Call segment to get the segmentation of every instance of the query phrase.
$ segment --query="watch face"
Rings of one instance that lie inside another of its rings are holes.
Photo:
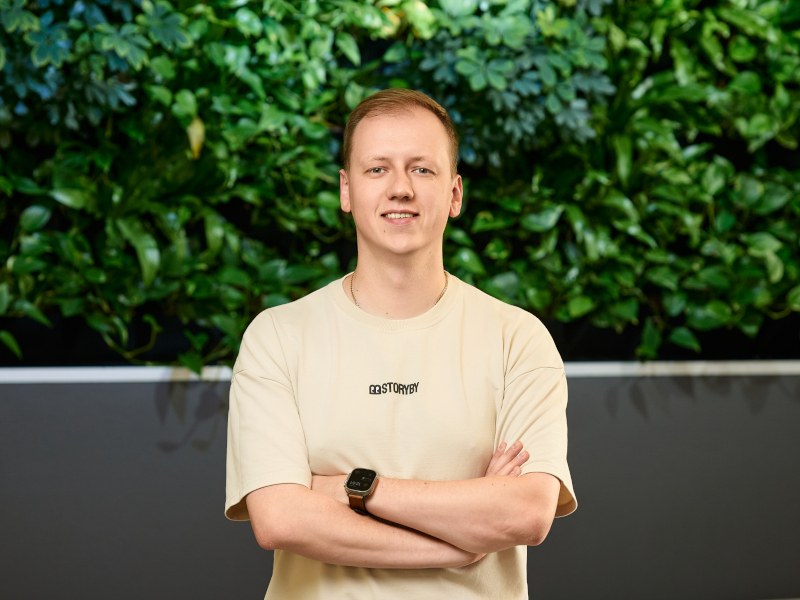
[[[346,485],[347,488],[355,491],[367,492],[373,484],[378,474],[373,470],[362,468],[358,468],[353,470],[348,479]]]

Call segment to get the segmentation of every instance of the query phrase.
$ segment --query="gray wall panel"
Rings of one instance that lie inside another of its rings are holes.
[[[545,545],[529,550],[530,597],[544,599],[600,598],[755,599],[800,597],[800,376],[767,377],[669,377],[571,378],[570,383],[570,461],[581,507],[574,515],[557,521]],[[24,600],[54,597],[136,599],[144,597],[200,600],[262,597],[271,571],[271,556],[256,547],[248,526],[223,519],[226,382],[138,383],[0,384],[0,558],[4,575],[0,580],[0,597]]]
[[[574,379],[570,382],[570,459],[581,505],[574,516],[558,521],[544,547],[531,550],[529,571],[532,589],[541,584],[542,598],[754,599],[800,597],[800,377],[730,377],[662,378],[636,379]]]

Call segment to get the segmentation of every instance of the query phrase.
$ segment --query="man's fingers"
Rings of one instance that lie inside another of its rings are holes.
[[[523,450],[523,446],[519,440],[508,446],[505,441],[501,443],[493,455],[487,468],[485,475],[500,476],[518,475],[519,467],[527,461],[529,457],[529,453]]]

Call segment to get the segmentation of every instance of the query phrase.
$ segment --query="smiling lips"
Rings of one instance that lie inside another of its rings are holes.
[[[396,219],[411,218],[417,216],[417,215],[413,213],[403,212],[390,212],[383,215],[385,218],[392,219]]]

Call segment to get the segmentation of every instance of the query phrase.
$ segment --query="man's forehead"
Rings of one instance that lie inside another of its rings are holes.
[[[429,152],[431,143],[442,143],[446,150],[448,139],[446,130],[437,117],[423,109],[387,113],[383,113],[366,117],[359,122],[353,133],[353,148],[370,157],[381,157],[386,158],[400,150],[407,152],[417,146],[416,153],[419,157],[426,156],[431,159],[436,152]],[[399,120],[407,122],[399,126],[392,126]],[[430,139],[434,136],[440,139]]]

